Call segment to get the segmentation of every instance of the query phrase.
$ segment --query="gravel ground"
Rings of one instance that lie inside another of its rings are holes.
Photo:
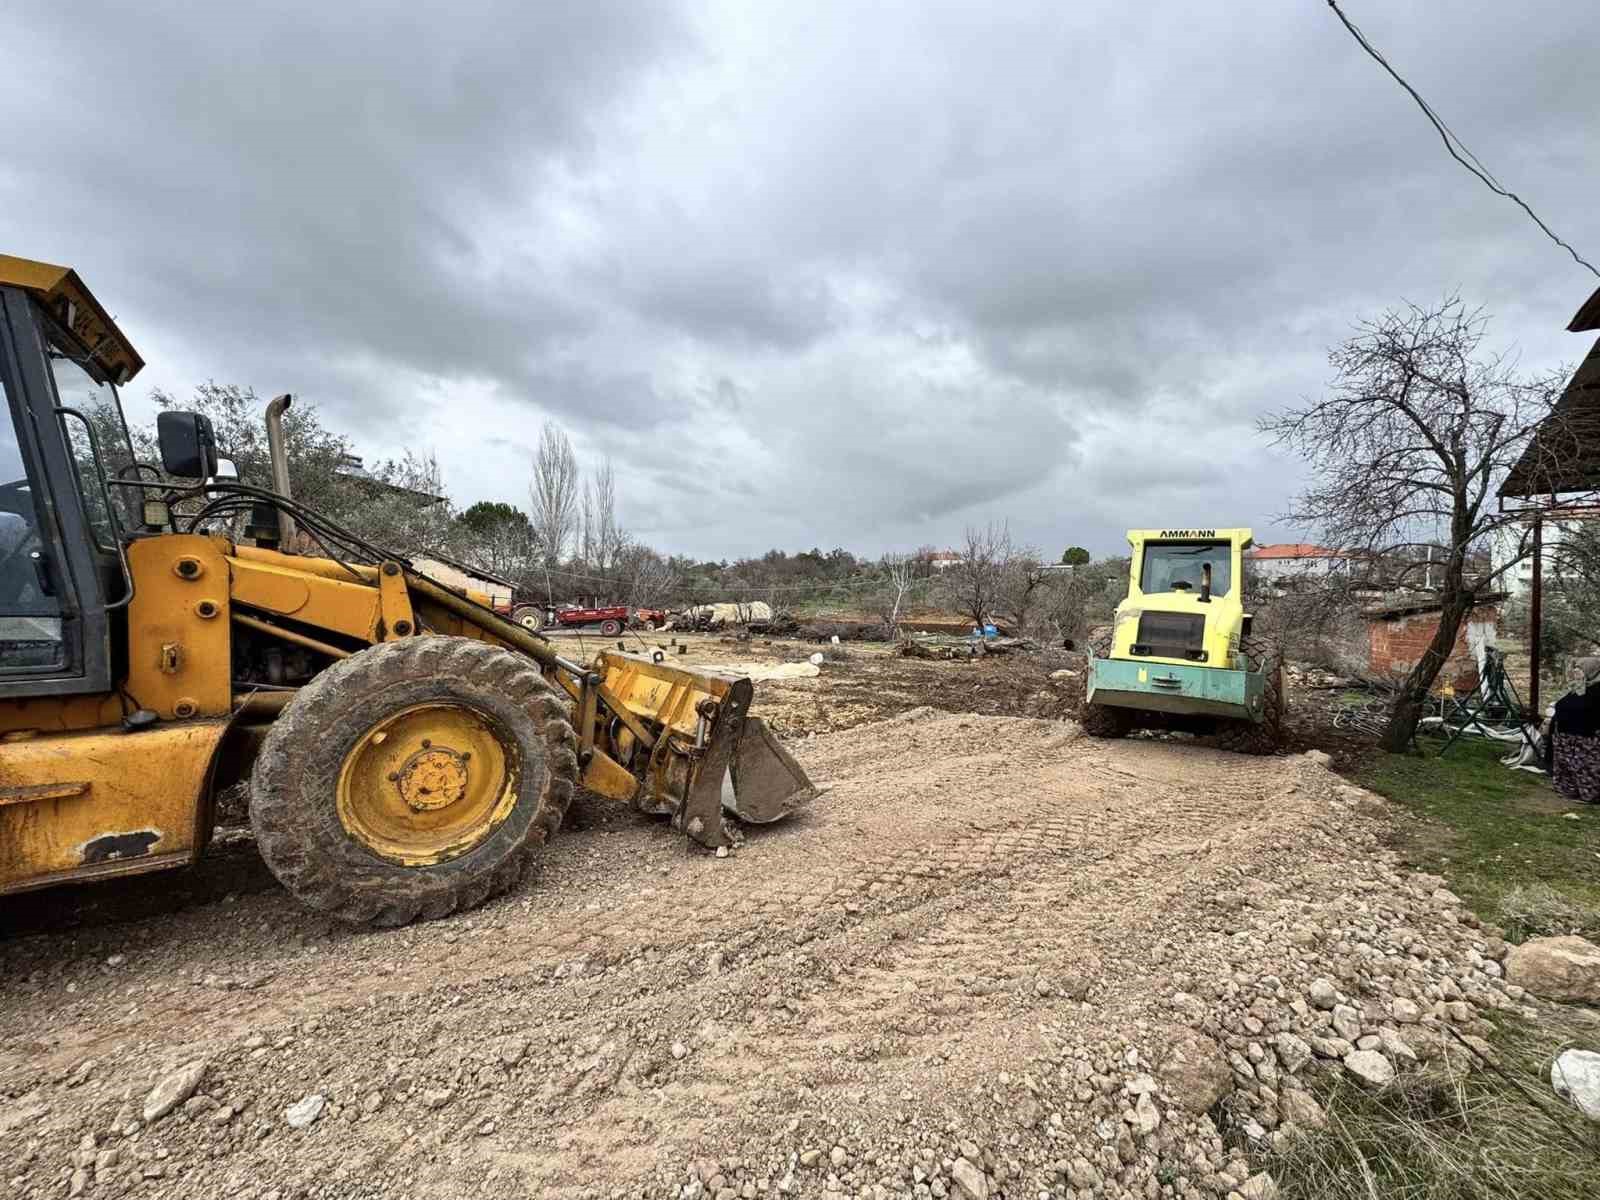
[[[131,922],[20,936],[0,944],[0,1174],[7,1195],[273,1198],[383,1196],[911,1197],[1273,1195],[1255,1162],[1276,1138],[1321,1117],[1310,1084],[1322,1073],[1438,1059],[1444,1024],[1484,1033],[1479,1008],[1517,1005],[1488,970],[1497,947],[1432,880],[1407,878],[1380,846],[1383,807],[1306,756],[1248,760],[1178,741],[1091,742],[1064,721],[918,710],[790,743],[825,793],[804,817],[759,830],[725,860],[694,849],[658,822],[580,798],[538,881],[469,915],[391,932],[352,931],[308,915],[270,887]]]

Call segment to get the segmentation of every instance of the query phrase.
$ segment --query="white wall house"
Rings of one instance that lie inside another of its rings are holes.
[[[1292,579],[1317,580],[1345,570],[1349,559],[1344,553],[1311,544],[1293,543],[1256,545],[1244,552],[1247,570],[1259,581],[1279,582]]]
[[[1521,560],[1500,575],[1496,585],[1515,599],[1526,599],[1531,591],[1533,566],[1531,555],[1532,522],[1528,517],[1496,529],[1492,537],[1490,551],[1492,566],[1497,570],[1521,556]],[[1562,542],[1573,530],[1600,519],[1600,508],[1579,508],[1570,510],[1571,515],[1557,519],[1547,516],[1542,523],[1543,577],[1546,584],[1561,579],[1562,565],[1559,549]]]

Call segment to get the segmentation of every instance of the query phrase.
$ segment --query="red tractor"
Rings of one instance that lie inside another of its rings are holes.
[[[646,609],[632,609],[625,605],[585,607],[570,604],[557,608],[525,604],[517,607],[512,614],[512,619],[532,630],[552,628],[578,629],[596,627],[602,636],[611,637],[617,636],[630,625],[643,624],[654,629],[665,622],[665,613],[660,610]]]

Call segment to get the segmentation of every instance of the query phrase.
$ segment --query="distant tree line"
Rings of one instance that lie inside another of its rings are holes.
[[[1044,637],[1081,638],[1090,624],[1107,619],[1126,582],[1127,558],[1092,561],[1088,551],[1075,546],[1048,557],[1014,542],[1004,522],[969,531],[954,551],[929,545],[872,559],[839,547],[786,551],[777,547],[757,556],[712,561],[662,554],[628,531],[620,520],[616,474],[609,460],[583,466],[563,429],[547,421],[531,460],[525,504],[495,499],[457,508],[433,456],[406,452],[396,458],[365,462],[350,439],[327,427],[315,405],[298,399],[285,414],[284,427],[293,497],[365,539],[407,557],[445,556],[514,583],[520,601],[539,602],[589,601],[675,607],[722,601],[766,601],[777,612],[877,617],[892,627],[915,610],[960,613],[975,624],[1000,623]],[[158,408],[197,411],[212,419],[221,455],[233,462],[242,480],[268,486],[271,476],[261,398],[248,388],[207,382],[182,401],[160,390],[152,394]],[[136,458],[149,463],[158,459],[154,424],[131,428]],[[101,431],[104,445],[118,441],[109,427]]]

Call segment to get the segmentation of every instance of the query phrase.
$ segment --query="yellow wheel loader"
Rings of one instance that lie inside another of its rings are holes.
[[[1113,627],[1091,636],[1082,726],[1092,737],[1122,737],[1139,727],[1214,734],[1222,747],[1244,753],[1271,754],[1281,745],[1283,708],[1282,655],[1273,641],[1252,632],[1253,617],[1244,606],[1244,552],[1253,543],[1250,529],[1180,528],[1130,531],[1131,561],[1128,595],[1117,606]]]
[[[116,391],[142,369],[140,357],[71,269],[0,255],[0,874],[0,893],[192,864],[209,842],[217,793],[248,780],[251,822],[267,866],[307,906],[349,921],[394,925],[464,909],[517,884],[562,820],[576,786],[659,815],[706,848],[731,842],[727,812],[751,822],[775,821],[808,802],[816,790],[759,719],[749,716],[751,681],[673,667],[660,656],[602,652],[590,662],[572,662],[536,633],[495,613],[483,598],[446,587],[291,498],[282,433],[283,396],[267,407],[273,488],[220,477],[212,427],[202,415],[167,411],[157,417],[161,468],[136,462]],[[315,544],[317,556],[288,552],[290,544]]]

